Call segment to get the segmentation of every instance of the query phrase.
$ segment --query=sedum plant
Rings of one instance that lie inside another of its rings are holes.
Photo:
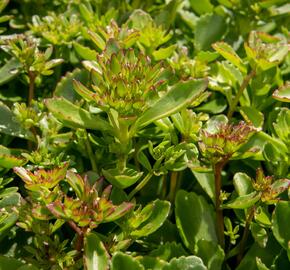
[[[160,0],[156,1],[36,0],[14,1],[2,0],[0,4],[0,47],[0,230],[0,269],[109,270],[162,270],[289,269],[290,176],[289,149],[290,120],[289,107],[289,53],[288,4],[286,0],[260,1],[246,1],[204,0],[198,1]]]

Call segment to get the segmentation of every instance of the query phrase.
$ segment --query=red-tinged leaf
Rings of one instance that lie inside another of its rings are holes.
[[[224,42],[218,42],[212,45],[212,47],[226,59],[229,61],[238,68],[241,72],[246,73],[247,71],[247,70],[241,59],[234,50],[231,46]]]
[[[280,101],[285,102],[290,102],[290,83],[287,84],[281,87],[274,91],[274,93],[272,95],[273,98]]]
[[[101,197],[105,199],[109,199],[112,189],[112,185],[110,185],[106,187],[103,191]]]
[[[134,204],[125,202],[124,202],[120,205],[115,207],[114,211],[108,216],[104,218],[104,222],[111,222],[120,218],[130,211],[134,206]]]
[[[81,83],[79,81],[73,80],[73,82],[74,90],[82,97],[86,100],[88,101],[92,101],[95,100],[94,95],[95,97],[95,93],[91,91]]]
[[[106,47],[106,43],[105,42],[98,34],[91,31],[88,32],[88,33],[94,43],[99,49],[103,51]]]
[[[64,218],[65,220],[66,216],[64,212],[62,204],[59,202],[56,202],[49,204],[46,206],[53,215],[57,218]]]
[[[71,171],[67,171],[66,176],[67,181],[73,189],[79,199],[80,199],[84,197],[84,191],[85,189],[84,182],[81,176]]]
[[[276,180],[271,186],[271,191],[273,191],[276,195],[277,196],[285,191],[289,189],[290,185],[290,180],[288,179],[278,179],[280,180]]]
[[[32,176],[33,178],[33,174],[29,171],[25,169],[22,167],[16,167],[13,169],[16,174],[26,183],[28,184],[33,183]]]

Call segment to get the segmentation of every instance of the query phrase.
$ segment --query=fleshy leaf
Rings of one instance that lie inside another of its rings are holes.
[[[229,61],[238,68],[241,72],[246,73],[247,71],[247,70],[241,59],[234,50],[231,46],[224,42],[218,42],[212,45],[212,47],[218,52],[226,59]]]
[[[136,122],[134,129],[142,128],[159,119],[164,118],[177,112],[192,103],[195,98],[206,89],[207,85],[207,80],[203,79],[199,79],[197,80],[193,80],[186,82],[181,82],[177,84],[164,96],[158,101],[150,108],[141,115]]]
[[[99,130],[108,131],[112,131],[112,129],[108,122],[104,120],[101,116],[91,114],[86,110],[75,105],[69,101],[61,97],[57,98],[46,99],[45,102],[46,105],[51,112],[66,126],[74,128],[85,128]]]
[[[22,65],[17,59],[13,58],[12,58],[8,61],[7,61],[5,65],[0,68],[0,85],[6,83],[11,80],[16,76],[17,76],[20,70],[19,70],[22,66]]]
[[[290,102],[290,83],[288,84],[287,84],[281,87],[274,91],[274,94],[273,92],[272,97],[280,101],[285,102]]]
[[[290,232],[289,228],[290,220],[290,202],[288,201],[281,201],[277,203],[272,219],[273,233],[276,239],[279,243],[284,249],[289,250]]]
[[[131,186],[137,182],[143,174],[143,172],[139,172],[133,169],[127,168],[123,171],[122,172],[117,168],[113,168],[115,169],[109,169],[107,170],[103,169],[102,171],[105,177],[112,185],[117,187],[121,189],[124,189],[130,186]]]
[[[215,243],[217,243],[216,227],[213,208],[211,207],[203,197],[191,192],[190,193],[183,190],[179,190],[176,197],[175,206],[176,223],[181,237],[184,243],[187,248],[194,252],[197,242],[202,239]]]
[[[89,72],[85,70],[80,70],[78,67],[71,72],[67,72],[61,79],[57,84],[57,85],[54,92],[54,96],[63,97],[68,100],[72,102],[76,101],[76,100],[80,99],[80,96],[74,91],[72,91],[73,87],[73,79],[77,80],[83,83],[84,83],[89,80]]]
[[[244,209],[248,208],[252,206],[261,198],[261,194],[255,191],[251,193],[244,195],[238,197],[232,201],[222,206],[225,208],[240,209]]]
[[[117,252],[113,255],[112,262],[112,270],[144,270],[144,267],[135,259],[131,256],[121,252]]]
[[[169,213],[170,209],[170,203],[167,201],[162,201],[158,199],[157,199],[149,205],[153,206],[147,209],[150,209],[150,212],[148,212],[148,216],[144,222],[135,230],[133,230],[130,234],[131,236],[136,237],[141,237],[146,236],[156,231],[163,224],[167,217]]]
[[[204,265],[202,260],[198,257],[194,256],[190,256],[186,257],[183,256],[179,258],[174,258],[166,265],[161,269],[164,270],[207,270],[206,266]]]
[[[96,60],[97,56],[97,52],[93,50],[88,47],[82,45],[76,42],[74,42],[73,45],[74,48],[77,53],[82,59],[87,60]]]
[[[207,13],[207,14],[202,15],[197,21],[195,29],[195,33],[194,44],[197,50],[201,51],[202,50],[207,50],[210,48],[211,44],[222,38],[222,37],[226,30],[226,24],[224,18],[221,16],[214,14]]]
[[[21,127],[20,123],[16,121],[15,117],[11,110],[5,105],[2,103],[0,103],[0,132],[1,132],[8,135],[15,136],[20,138],[24,138],[29,140],[34,141],[34,137],[31,131],[23,128],[24,127]]]
[[[109,255],[104,245],[98,236],[94,233],[91,233],[87,234],[84,240],[84,251],[85,249],[84,256],[85,268],[88,270],[108,270],[109,268]]]

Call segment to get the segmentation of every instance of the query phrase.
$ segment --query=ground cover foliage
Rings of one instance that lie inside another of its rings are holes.
[[[186,0],[112,1],[90,0],[0,0],[0,7],[0,144],[0,269],[7,270],[43,269],[132,270],[151,270],[290,269],[290,169],[290,139],[289,28],[289,3],[285,0]]]

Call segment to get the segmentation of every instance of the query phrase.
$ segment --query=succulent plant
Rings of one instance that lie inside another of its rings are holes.
[[[60,167],[57,167],[50,170],[46,170],[42,169],[36,171],[32,173],[31,171],[27,170],[22,167],[15,167],[14,170],[17,175],[25,182],[25,187],[29,190],[34,191],[38,191],[38,190],[43,188],[48,189],[52,189],[56,186],[57,186],[60,181],[65,179],[66,175],[66,172],[69,164],[67,161],[66,163]]]
[[[61,59],[55,59],[49,60],[52,54],[52,47],[50,47],[44,52],[40,51],[37,40],[36,40],[29,36],[21,35],[17,35],[13,37],[6,39],[1,47],[14,57],[22,64],[22,68],[25,73],[29,75],[29,73],[33,73],[35,77],[38,75],[43,75],[47,76],[52,74],[53,72],[52,68],[62,63],[64,61]]]
[[[222,160],[227,160],[231,158],[238,150],[257,130],[256,128],[241,121],[238,125],[228,124],[220,124],[217,128],[217,130],[212,133],[203,129],[200,132],[200,138],[199,147],[203,156],[209,159],[214,163],[216,163]]]
[[[281,193],[290,188],[290,180],[288,179],[280,179],[274,180],[274,176],[265,176],[263,170],[259,167],[256,171],[256,177],[254,181],[253,182],[253,186],[254,190],[261,194],[261,201],[270,204],[276,203],[279,199],[276,198],[281,194]]]
[[[124,202],[118,206],[113,204],[109,198],[112,189],[111,185],[107,186],[101,193],[99,188],[102,184],[102,179],[101,179],[91,186],[86,176],[84,178],[68,170],[67,176],[67,180],[76,193],[77,198],[75,198],[65,195],[57,199],[46,207],[50,210],[50,211],[56,218],[63,219],[67,221],[72,221],[80,227],[96,228],[100,223],[111,222],[120,218],[130,211],[134,205],[134,204],[128,202]]]
[[[152,64],[150,59],[140,52],[138,57],[132,48],[128,50],[119,50],[115,53],[110,54],[106,51],[98,57],[99,70],[95,69],[92,69],[92,80],[91,91],[79,82],[75,81],[74,84],[75,90],[88,101],[92,101],[98,105],[102,110],[107,111],[113,109],[118,112],[120,116],[136,116],[147,109],[159,95],[158,91],[160,91],[165,82],[161,78],[162,73],[164,70],[162,63]]]
[[[32,19],[32,24],[28,24],[31,30],[36,36],[41,36],[50,43],[58,46],[68,44],[74,40],[81,32],[81,27],[82,23],[81,22],[76,14],[65,13],[61,14],[57,14],[51,11],[50,14],[42,18],[36,15]]]

